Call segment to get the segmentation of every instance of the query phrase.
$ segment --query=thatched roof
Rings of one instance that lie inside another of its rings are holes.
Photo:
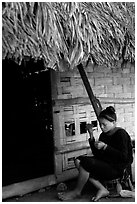
[[[57,2],[4,2],[2,5],[2,54],[3,59],[7,58],[11,58],[20,63],[24,59],[28,57],[34,58],[36,60],[43,59],[46,67],[57,68],[61,70],[61,66],[62,61],[66,62],[69,67],[72,68],[82,62],[84,62],[89,59],[96,64],[105,64],[109,65],[117,62],[117,60],[135,62],[135,2]]]

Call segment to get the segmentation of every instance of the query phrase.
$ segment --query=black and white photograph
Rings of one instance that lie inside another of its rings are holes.
[[[135,202],[135,1],[101,2],[92,1],[78,2],[51,1],[31,2],[3,1],[1,5],[2,20],[2,47],[2,118],[2,202]]]

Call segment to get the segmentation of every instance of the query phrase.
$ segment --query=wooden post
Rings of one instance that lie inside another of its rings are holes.
[[[79,71],[81,77],[84,84],[90,100],[96,115],[98,120],[99,120],[99,116],[100,112],[102,109],[102,107],[99,100],[94,96],[93,92],[88,79],[82,64],[79,64],[77,67]]]

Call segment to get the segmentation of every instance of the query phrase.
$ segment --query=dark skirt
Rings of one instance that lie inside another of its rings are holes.
[[[113,167],[108,163],[104,161],[98,159],[93,156],[78,156],[80,157],[75,158],[80,160],[80,164],[86,171],[90,173],[90,177],[95,179],[103,181],[111,180],[122,177],[121,172],[120,172]]]

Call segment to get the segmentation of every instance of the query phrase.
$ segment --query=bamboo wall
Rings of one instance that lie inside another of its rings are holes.
[[[94,111],[92,107],[81,78],[76,68],[72,72],[62,72],[62,73],[53,71],[51,75],[52,89],[53,117],[53,130],[55,147],[54,151],[55,171],[55,175],[50,175],[32,180],[14,184],[7,186],[2,189],[2,197],[3,199],[14,196],[23,195],[30,192],[35,191],[46,186],[55,184],[62,181],[75,177],[78,173],[74,166],[73,158],[80,155],[91,154],[88,142],[89,137],[84,128],[86,123],[93,121],[94,125],[94,135],[97,139],[101,131],[98,124],[96,123],[97,121]],[[99,67],[94,67],[90,64],[86,69],[87,75],[94,93],[101,103],[103,108],[110,105],[114,106],[117,112],[118,118],[118,125],[126,129],[134,140],[135,136],[135,68],[132,64],[127,64],[122,70],[121,66],[113,68]],[[134,168],[133,169],[133,175],[134,173]],[[133,167],[135,167],[134,163]]]
[[[77,156],[91,153],[88,142],[89,135],[85,130],[85,124],[92,121],[95,125],[94,130],[94,135],[97,139],[101,131],[97,122],[97,118],[91,105],[85,88],[83,84],[82,80],[77,69],[72,70],[74,71],[68,72],[52,72],[52,79],[53,85],[52,89],[53,105],[53,121],[55,144],[55,163],[56,173],[57,179],[62,180],[73,177],[77,172],[75,172],[73,158]],[[110,68],[98,66],[94,67],[90,63],[86,69],[88,78],[94,93],[101,103],[103,108],[104,108],[110,105],[114,106],[116,110],[118,118],[117,125],[123,127],[128,131],[133,139],[135,135],[134,124],[135,126],[134,120],[135,92],[134,88],[135,82],[135,76],[134,78],[135,69],[133,65],[127,64],[123,69],[119,66]]]

